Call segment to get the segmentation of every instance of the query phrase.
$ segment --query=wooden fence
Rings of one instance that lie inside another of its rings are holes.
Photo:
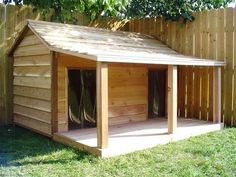
[[[160,18],[136,19],[129,22],[128,29],[126,25],[127,20],[105,19],[101,19],[91,24],[86,17],[80,14],[77,17],[79,25],[85,25],[106,28],[116,30],[120,28],[134,32],[138,32],[151,35],[162,41],[175,50],[181,53],[198,57],[219,60],[225,60],[227,63],[222,76],[222,98],[223,102],[222,107],[223,111],[222,116],[227,124],[232,125],[236,125],[236,78],[235,74],[236,56],[236,9],[230,8],[197,13],[195,13],[196,20],[185,24],[181,21],[177,22],[166,21]],[[27,7],[9,6],[6,8],[0,4],[0,125],[10,123],[12,115],[12,101],[11,96],[12,90],[11,86],[12,84],[12,60],[6,56],[6,52],[15,40],[17,34],[24,25],[26,19],[40,19],[40,12],[32,12],[31,8]],[[205,120],[212,120],[212,110],[213,104],[212,99],[213,95],[212,88],[212,69],[209,67],[179,67],[178,109],[179,116],[197,118]]]
[[[193,22],[189,22],[185,24],[181,21],[175,22],[166,21],[160,18],[137,19],[129,22],[129,30],[133,32],[138,32],[154,36],[175,50],[186,55],[191,55],[202,58],[206,58],[226,61],[227,65],[224,69],[222,77],[222,98],[223,102],[222,107],[222,115],[224,122],[230,125],[236,125],[236,67],[236,8],[227,8],[225,9],[218,9],[194,14],[196,20]],[[179,101],[178,106],[178,114],[184,117],[197,118],[205,120],[212,120],[213,104],[212,100],[213,96],[212,87],[213,87],[212,82],[213,72],[211,67],[179,67],[179,80],[178,97]]]
[[[9,5],[5,7],[4,5],[0,4],[0,125],[4,125],[10,123],[12,118],[12,81],[12,59],[8,58],[6,53],[11,46],[15,40],[19,32],[23,27],[25,25],[26,19],[34,19],[38,20],[42,18],[39,11],[32,12],[32,8],[25,6],[17,6]],[[87,17],[81,14],[76,14],[77,22],[78,25],[82,25],[91,26],[110,29],[115,30],[121,29],[126,30],[126,24],[129,20],[120,20],[112,18],[103,19],[103,18],[96,21],[92,23],[90,23]],[[51,21],[50,16],[45,20]]]

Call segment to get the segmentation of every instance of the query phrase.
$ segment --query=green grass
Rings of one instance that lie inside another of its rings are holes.
[[[228,128],[218,132],[210,133],[206,135],[191,138],[187,140],[177,142],[158,146],[152,149],[133,153],[126,155],[112,158],[100,159],[94,156],[72,148],[54,142],[47,138],[18,127],[4,127],[0,129],[0,176],[44,176],[42,177],[57,176],[115,176],[164,176],[197,176],[201,177],[206,176],[236,176],[236,128]]]

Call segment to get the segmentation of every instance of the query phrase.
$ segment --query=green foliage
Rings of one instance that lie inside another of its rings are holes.
[[[130,18],[140,18],[149,17],[162,16],[168,19],[175,21],[182,17],[186,20],[193,20],[192,12],[201,11],[209,9],[224,7],[229,3],[233,1],[231,0],[132,0],[130,4],[128,5],[127,9],[126,16]]]
[[[89,16],[91,21],[92,21],[96,19],[101,16],[117,16],[121,15],[119,13],[124,10],[127,5],[128,1],[126,0],[24,0],[24,4],[33,6],[35,10],[39,8],[46,19],[48,15],[52,15],[52,20],[54,21],[67,22],[76,22],[76,19],[75,14],[79,12],[85,14]],[[22,3],[22,0],[14,0],[15,3],[18,4]],[[11,2],[13,0],[5,0],[4,3],[6,4]],[[53,11],[54,13],[51,12]]]
[[[161,16],[174,21],[182,18],[190,21],[194,19],[192,15],[193,12],[206,10],[215,8],[226,7],[228,3],[232,2],[232,0],[24,0],[24,4],[31,5],[37,9],[42,10],[42,14],[46,17],[51,14],[52,14],[52,21],[69,22],[76,22],[75,14],[79,12],[85,14],[89,16],[91,21],[95,20],[101,16],[110,16],[134,18],[139,18]],[[17,4],[22,3],[22,0],[4,0],[4,3],[9,3],[13,1]],[[52,10],[54,13],[51,13]]]
[[[23,0],[3,0],[4,5],[5,4],[12,3],[13,2],[17,5],[21,4]]]

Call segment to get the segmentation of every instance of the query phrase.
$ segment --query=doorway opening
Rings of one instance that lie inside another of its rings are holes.
[[[166,117],[166,104],[167,100],[165,99],[167,98],[166,94],[167,84],[166,79],[167,73],[166,69],[150,69],[148,72],[148,118]]]
[[[87,128],[96,127],[96,70],[70,69],[68,71],[68,129],[71,130],[76,129]]]

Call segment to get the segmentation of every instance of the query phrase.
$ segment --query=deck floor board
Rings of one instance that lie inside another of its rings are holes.
[[[170,142],[188,138],[194,136],[206,133],[213,131],[219,130],[223,127],[222,124],[214,124],[210,122],[194,119],[178,118],[177,130],[176,134],[172,135],[167,133],[167,119],[163,118],[156,119],[150,119],[146,121],[138,122],[132,122],[125,124],[121,125],[109,126],[109,135],[108,148],[106,149],[100,150],[103,157],[114,156],[154,147],[160,144],[165,144]],[[85,129],[74,130],[66,132],[57,133],[56,135],[61,137],[65,137],[76,143],[91,147],[99,150],[97,147],[97,137],[96,128],[91,128]]]

